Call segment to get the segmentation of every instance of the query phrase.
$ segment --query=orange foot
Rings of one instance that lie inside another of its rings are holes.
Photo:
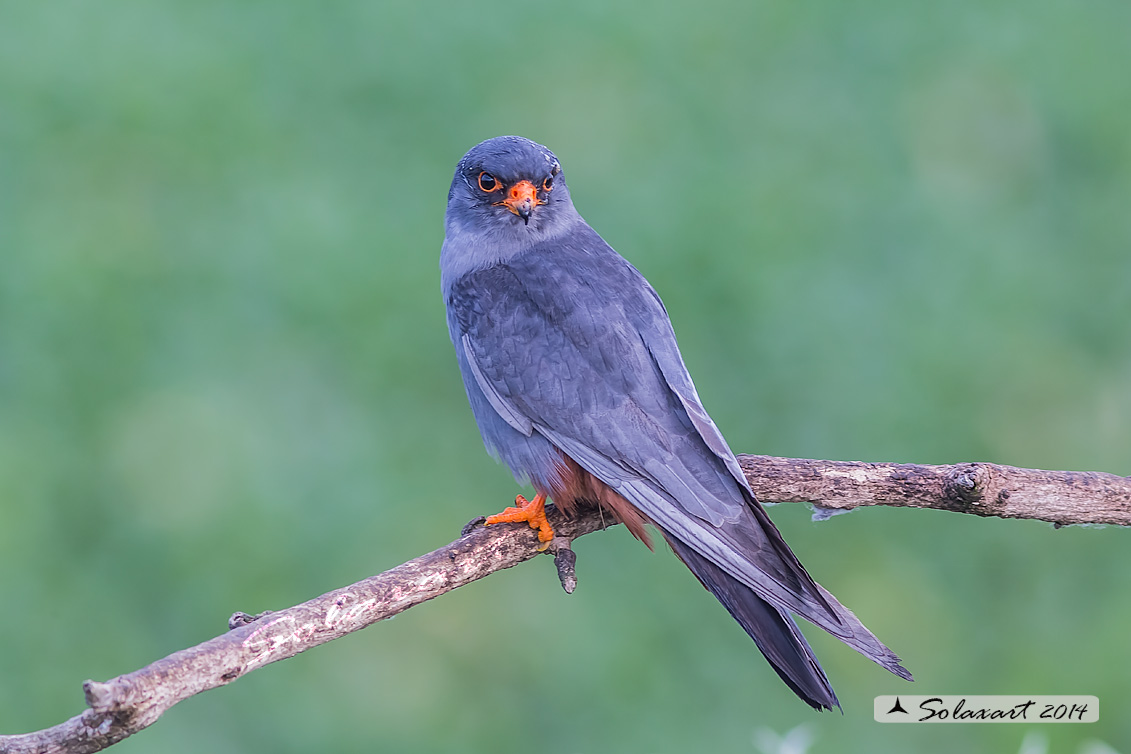
[[[531,528],[537,529],[540,542],[547,543],[553,539],[554,532],[546,517],[544,507],[546,498],[544,494],[538,493],[532,501],[528,501],[521,495],[516,496],[516,507],[508,507],[503,512],[486,518],[485,525],[512,522],[527,522]]]

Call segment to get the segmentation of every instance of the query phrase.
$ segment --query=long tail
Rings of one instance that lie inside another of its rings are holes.
[[[703,584],[724,606],[754,641],[773,668],[787,685],[804,701],[815,709],[831,709],[840,705],[828,679],[811,648],[792,618],[768,603],[748,588],[687,546],[665,532],[665,537],[673,550]]]

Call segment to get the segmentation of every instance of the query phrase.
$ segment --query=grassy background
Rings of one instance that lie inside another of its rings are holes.
[[[1131,6],[1123,2],[770,2],[509,4],[87,1],[5,4],[0,12],[0,733],[22,732],[58,723],[81,710],[80,681],[112,677],[221,632],[228,613],[283,607],[389,567],[449,541],[472,515],[499,510],[515,492],[513,481],[483,453],[447,340],[437,270],[445,195],[455,161],[481,138],[517,132],[551,146],[563,161],[578,208],[664,295],[703,398],[736,451],[823,458],[945,463],[968,460],[1131,474]],[[809,569],[904,658],[919,680],[908,687],[828,638],[809,633],[844,703],[845,714],[814,715],[779,683],[743,633],[667,552],[648,553],[620,530],[579,541],[580,589],[568,599],[556,586],[548,559],[490,578],[379,626],[181,704],[117,752],[357,751],[748,752],[791,730],[816,752],[1002,752],[1028,745],[1060,752],[1131,751],[1127,533],[899,510],[868,510],[814,525],[801,505],[771,512]],[[882,726],[871,721],[871,697],[905,690],[917,693],[1078,693],[1101,697],[1101,722],[1093,726]]]

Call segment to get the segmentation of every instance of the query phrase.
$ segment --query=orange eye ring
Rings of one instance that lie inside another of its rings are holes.
[[[502,186],[501,182],[496,179],[493,175],[483,170],[478,177],[478,184],[480,189],[488,194],[499,190]]]
[[[552,190],[553,186],[553,175],[546,177],[543,182],[542,186],[542,190],[548,192]]]

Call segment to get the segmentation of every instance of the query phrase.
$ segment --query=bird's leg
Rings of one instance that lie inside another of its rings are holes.
[[[500,513],[486,518],[485,525],[512,522],[527,522],[531,528],[537,529],[540,542],[547,543],[553,539],[554,532],[546,517],[544,508],[546,495],[539,492],[531,501],[527,501],[521,494],[516,497],[516,507],[509,507]]]

